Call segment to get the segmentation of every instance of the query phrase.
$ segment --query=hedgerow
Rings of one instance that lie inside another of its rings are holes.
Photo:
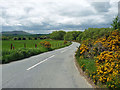
[[[40,49],[34,48],[19,48],[21,49],[11,50],[7,51],[7,50],[3,52],[2,59],[2,63],[7,63],[13,61],[18,60],[29,57],[33,55],[36,55],[41,53],[42,51]]]

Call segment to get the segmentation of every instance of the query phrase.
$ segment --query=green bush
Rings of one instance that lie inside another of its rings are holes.
[[[64,31],[53,31],[50,35],[51,40],[52,39],[59,40],[64,40],[64,35],[67,33]]]
[[[2,59],[2,63],[6,63],[17,60],[29,57],[33,55],[35,55],[41,53],[41,50],[40,49],[36,49],[35,47],[35,49],[31,48],[23,48],[14,50],[3,51]]]
[[[65,37],[64,35],[64,40],[73,41],[71,40],[76,40],[78,36],[83,32],[79,31],[69,31],[71,32],[66,32]]]
[[[95,39],[95,40],[108,34],[110,34],[108,33],[114,30],[111,28],[87,28],[89,29],[85,29],[85,31],[79,34],[78,38],[77,36],[77,41],[81,41],[91,39]]]

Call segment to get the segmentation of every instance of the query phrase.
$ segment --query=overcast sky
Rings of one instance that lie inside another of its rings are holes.
[[[118,13],[118,1],[120,0],[0,0],[0,23],[2,20],[2,31],[6,31],[21,30],[26,31],[32,33],[49,33],[55,30],[66,30],[64,31],[71,30],[82,30],[86,29],[90,27],[99,27],[97,28],[106,27],[110,27],[110,23],[111,24],[113,19]]]

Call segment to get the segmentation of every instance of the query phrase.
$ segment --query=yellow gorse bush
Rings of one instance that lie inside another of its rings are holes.
[[[87,40],[83,41],[79,49],[80,51],[80,58],[92,57],[97,60],[96,61],[97,72],[95,75],[94,72],[92,76],[90,76],[93,80],[95,84],[96,82],[96,81],[103,84],[107,85],[107,87],[112,88],[117,88],[119,87],[120,89],[120,32],[118,30],[114,30],[114,31],[110,33],[111,34],[105,36],[102,38],[100,38],[95,41],[93,41],[93,40],[89,42],[89,40]],[[83,67],[84,66],[80,67],[83,68]]]
[[[118,30],[114,30],[116,31],[113,31],[109,37],[107,37],[101,38],[96,41],[95,41],[94,45],[95,44],[99,42],[104,46],[102,47],[106,47],[109,51],[120,51],[120,35]]]
[[[97,73],[98,81],[103,83],[107,84],[108,87],[112,88],[116,88],[120,86],[120,36],[119,31],[116,30],[112,32],[111,35],[106,38],[105,36],[102,40],[102,38],[96,41],[95,43],[99,42],[102,43],[103,47],[106,47],[107,49],[107,51],[104,51],[98,56],[97,57],[98,60],[96,60]]]
[[[42,41],[44,42],[40,42],[40,46],[41,45],[47,48],[51,48],[51,46],[50,42],[46,41]]]
[[[120,85],[120,82],[115,79],[118,79],[120,76],[120,51],[115,52],[111,51],[106,51],[102,52],[98,57],[97,56],[98,60],[96,60],[97,74],[96,74],[98,78],[99,81],[103,83],[108,84],[108,87],[113,87],[114,84],[114,87],[118,85]]]
[[[79,53],[82,54],[89,49],[88,48],[86,45],[82,44],[80,48],[81,52]]]

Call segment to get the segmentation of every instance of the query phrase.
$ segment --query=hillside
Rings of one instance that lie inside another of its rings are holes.
[[[32,34],[24,31],[4,31],[3,30],[2,35],[30,35]]]

